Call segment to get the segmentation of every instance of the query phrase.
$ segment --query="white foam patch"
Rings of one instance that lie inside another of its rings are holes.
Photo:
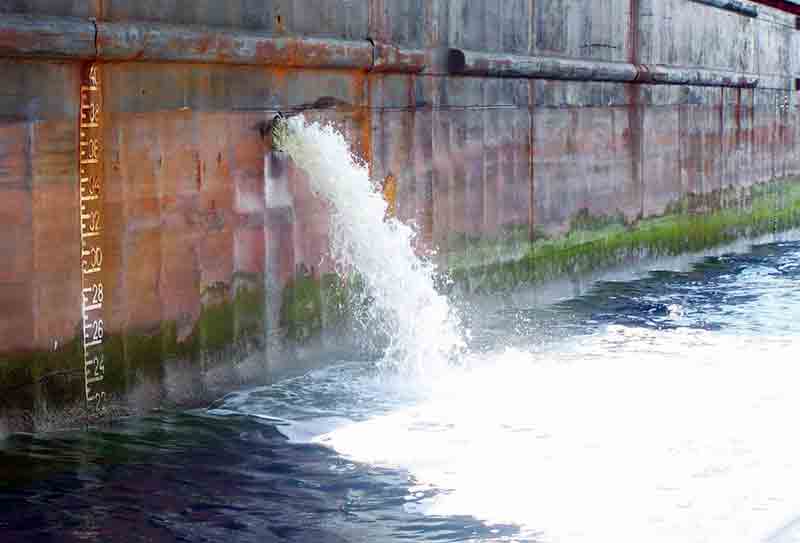
[[[800,435],[794,429],[794,415],[800,411],[798,349],[786,338],[743,339],[690,331],[656,332],[613,326],[604,334],[552,359],[517,351],[503,352],[472,372],[454,372],[451,379],[439,382],[430,399],[415,406],[335,430],[313,439],[356,461],[408,470],[418,483],[444,491],[424,504],[424,512],[431,515],[472,515],[491,524],[512,523],[523,527],[523,536],[543,532],[543,541],[717,542],[792,541],[800,531],[791,524],[800,511]]]
[[[352,420],[341,417],[324,417],[310,420],[299,423],[291,423],[276,426],[276,429],[288,439],[295,443],[315,443],[318,437],[337,430],[346,426],[352,424]]]

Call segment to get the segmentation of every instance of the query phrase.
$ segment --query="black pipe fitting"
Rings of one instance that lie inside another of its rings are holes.
[[[287,118],[283,113],[278,112],[269,123],[270,133],[272,141],[272,148],[276,151],[281,151],[287,135],[288,129]]]

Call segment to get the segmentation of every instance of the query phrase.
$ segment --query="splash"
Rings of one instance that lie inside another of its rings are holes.
[[[397,370],[421,373],[447,366],[453,355],[463,347],[459,319],[447,299],[436,291],[434,284],[436,269],[431,261],[418,257],[413,248],[415,233],[412,228],[393,218],[385,219],[387,204],[370,179],[368,167],[353,155],[345,138],[334,126],[307,121],[302,115],[283,121],[274,141],[308,175],[313,193],[329,204],[331,249],[338,271],[345,273],[355,269],[364,280],[372,302],[367,310],[369,325],[379,327],[390,341],[382,363]]]

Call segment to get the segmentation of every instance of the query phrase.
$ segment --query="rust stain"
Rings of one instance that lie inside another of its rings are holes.
[[[407,104],[409,111],[403,113],[408,122],[405,123],[406,131],[402,136],[406,147],[405,155],[399,159],[407,161],[402,166],[407,174],[401,177],[404,184],[403,204],[408,203],[403,208],[408,210],[403,217],[404,220],[416,220],[419,212],[417,189],[417,165],[415,156],[416,136],[416,113],[414,109],[416,101],[416,76],[410,75],[406,81]],[[422,240],[426,236],[423,230]]]
[[[283,91],[286,87],[287,82],[289,73],[289,68],[282,66],[270,66],[268,69],[269,73],[274,77],[276,87]]]
[[[755,131],[756,127],[755,122],[755,91],[751,89],[750,93],[751,93],[750,99],[751,98],[749,109],[749,129],[751,133],[751,142],[755,144]]]
[[[719,124],[719,132],[720,140],[723,141],[724,140],[725,120],[724,116],[725,114],[725,88],[720,88],[720,101],[718,106]]]
[[[685,178],[685,142],[687,134],[687,129],[688,113],[685,104],[677,104],[678,124],[678,130],[677,134],[678,140],[677,151],[678,159],[678,176],[681,181],[682,189],[685,193],[686,188],[684,180]]]
[[[275,31],[282,34],[286,32],[286,26],[284,18],[280,13],[275,16]]]
[[[386,219],[391,218],[395,218],[397,210],[396,206],[397,192],[397,181],[395,177],[392,173],[389,173],[383,181],[382,192],[384,198],[387,203],[387,207],[385,217]]]
[[[68,18],[51,20],[53,22],[34,20],[24,16],[4,15],[6,19],[0,32],[0,48],[5,54],[16,57],[29,55],[59,58],[87,59],[93,57],[95,34],[94,27],[89,21],[75,21]]]
[[[156,60],[178,60],[186,62],[279,65],[290,67],[306,67],[369,70],[373,63],[373,47],[367,42],[301,37],[267,36],[254,33],[233,33],[226,31],[169,25],[101,22],[97,24],[98,33],[96,42],[99,56],[107,60],[151,59]],[[14,35],[8,42],[19,47],[21,41]],[[5,41],[0,34],[0,49]]]
[[[370,71],[377,72],[397,72],[418,73],[423,71],[428,63],[426,52],[419,50],[405,50],[401,49],[396,46],[377,41],[373,41],[374,53],[374,59]]]
[[[111,153],[118,152],[124,165],[131,165],[115,176],[126,195],[123,227],[110,233],[129,262],[134,254],[150,254],[155,259],[139,267],[141,273],[132,270],[125,272],[125,280],[119,288],[126,298],[124,310],[129,316],[125,326],[140,327],[148,324],[153,316],[142,306],[152,302],[134,294],[144,283],[159,280],[164,306],[159,311],[162,319],[177,319],[184,315],[195,317],[200,304],[198,285],[230,281],[234,271],[259,271],[263,266],[263,260],[250,255],[264,254],[264,233],[262,212],[263,190],[260,174],[263,170],[263,151],[251,138],[254,117],[239,113],[159,112],[148,114],[117,115],[115,124],[125,137],[116,138]],[[183,137],[187,126],[199,126],[195,137],[188,140]],[[171,157],[160,168],[157,164],[160,156]],[[227,141],[237,142],[235,146],[222,143]],[[153,138],[141,137],[150,133]]]
[[[639,193],[639,213],[637,218],[644,216],[645,196],[644,177],[642,173],[642,158],[643,152],[642,148],[643,114],[641,103],[641,85],[628,83],[624,85],[629,117],[630,155],[630,165],[634,183],[638,187]],[[630,0],[630,16],[628,34],[628,59],[642,74],[641,62],[639,50],[640,32],[640,0]]]
[[[196,151],[194,152],[195,168],[195,176],[196,180],[197,190],[202,190],[203,186],[204,163],[200,157],[200,153]],[[213,206],[213,200],[212,203]]]
[[[273,58],[286,54],[285,52],[281,52],[276,48],[275,42],[269,41],[263,41],[256,44],[255,52],[255,56],[260,59]],[[287,59],[288,62],[288,56]]]
[[[569,115],[570,119],[569,124],[569,128],[566,133],[566,153],[573,155],[578,154],[579,151],[585,151],[587,142],[582,138],[583,134],[579,134],[579,114],[576,108],[573,107],[569,109]],[[591,144],[591,134],[589,134],[589,142],[587,143]]]
[[[386,20],[386,9],[384,4],[385,0],[369,0],[369,31],[372,38],[379,40],[385,40],[388,38],[388,34]]]
[[[742,102],[741,89],[736,89],[735,117],[735,144],[737,148],[740,146],[742,137],[742,127],[741,122],[742,106]]]
[[[363,104],[358,115],[358,121],[360,126],[361,138],[361,150],[362,158],[372,172],[373,162],[372,139],[372,78],[364,74],[360,74],[355,77],[355,82],[360,90],[361,98],[358,103]]]
[[[22,32],[18,32],[14,30],[2,30],[0,33],[0,48],[17,48],[24,50],[33,49],[36,44],[36,42],[29,33]]]
[[[199,53],[207,53],[211,48],[213,40],[210,36],[201,36],[197,41],[193,49]]]
[[[528,173],[529,177],[528,239],[531,244],[535,241],[536,233],[536,226],[535,222],[537,218],[535,207],[536,203],[535,194],[536,185],[535,180],[535,162],[538,152],[536,141],[535,110],[535,82],[531,79],[528,83],[528,101],[529,123],[528,146],[527,153],[529,169]]]

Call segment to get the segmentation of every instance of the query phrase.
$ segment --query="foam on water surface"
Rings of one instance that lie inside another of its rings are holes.
[[[800,511],[800,441],[790,420],[800,407],[797,385],[796,348],[785,338],[751,340],[727,338],[723,341],[709,333],[649,332],[624,327],[610,327],[603,335],[574,349],[544,353],[507,350],[487,357],[470,371],[451,375],[416,404],[334,429],[313,439],[356,461],[409,471],[417,483],[443,490],[423,504],[421,510],[434,516],[472,515],[492,524],[519,524],[524,535],[547,541],[760,541]]]

